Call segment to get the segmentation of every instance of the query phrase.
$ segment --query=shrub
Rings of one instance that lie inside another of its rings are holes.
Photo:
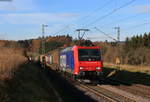
[[[1,48],[0,53],[0,77],[1,79],[10,78],[13,73],[14,69],[19,67],[19,65],[23,64],[27,60],[25,56],[23,55],[23,51],[21,49],[9,48]]]

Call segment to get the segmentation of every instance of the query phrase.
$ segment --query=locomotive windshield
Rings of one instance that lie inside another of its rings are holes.
[[[78,51],[79,61],[100,61],[101,60],[101,56],[100,51],[99,49],[79,49]]]

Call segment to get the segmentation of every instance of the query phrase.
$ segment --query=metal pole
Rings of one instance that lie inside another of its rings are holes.
[[[119,45],[120,41],[120,27],[115,27],[115,28],[117,31],[117,38],[118,42],[117,40],[118,50],[118,58],[116,58],[116,61],[119,68],[119,70],[121,70],[120,66],[121,62],[121,57],[120,52],[121,54],[120,49],[120,43]]]
[[[42,67],[45,68],[45,58],[44,56],[45,52],[45,46],[44,33],[44,24],[42,24]]]
[[[45,52],[45,27],[48,27],[48,25],[46,25],[42,24],[42,53],[44,56]]]
[[[120,41],[120,27],[115,27],[116,30],[117,28],[117,38],[119,44]]]
[[[45,56],[44,56],[46,51],[45,50],[45,29],[44,28],[49,26],[47,25],[42,24],[42,67],[45,68]]]

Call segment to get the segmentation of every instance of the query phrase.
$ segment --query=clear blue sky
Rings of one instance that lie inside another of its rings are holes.
[[[102,34],[103,33],[98,32],[94,29],[92,28],[97,27],[114,37],[116,37],[116,30],[113,28],[120,25],[121,29],[121,40],[124,40],[127,36],[130,37],[134,35],[139,34],[146,32],[150,32],[150,0],[135,0],[134,2],[110,15],[94,22],[97,18],[98,19],[112,11],[118,8],[128,2],[133,1],[131,0],[13,0],[10,2],[0,2],[0,39],[7,39],[14,40],[25,39],[36,38],[40,36],[41,36],[41,25],[43,24],[47,24],[50,26],[46,28],[46,35],[56,35],[57,31],[61,35],[68,33],[74,37],[77,37],[77,32],[76,34],[75,29],[83,27],[88,28],[90,28],[91,31],[84,37],[88,37],[99,38],[94,40],[111,40]],[[144,23],[148,23],[143,26]],[[104,6],[102,5],[107,4]],[[92,24],[90,23],[95,22]],[[65,30],[60,30],[63,29]]]

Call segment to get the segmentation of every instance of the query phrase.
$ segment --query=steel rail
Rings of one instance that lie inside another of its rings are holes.
[[[104,88],[99,85],[96,86],[99,87],[99,91],[103,89],[104,90],[108,92],[109,93],[113,94],[114,96],[111,97],[118,96],[118,99],[115,100],[121,100],[118,102],[122,102],[120,101],[125,102],[137,102],[137,101],[125,96],[126,95],[122,95],[118,93],[112,91],[108,89]],[[98,89],[98,88],[97,87],[97,89]]]
[[[121,102],[113,98],[102,92],[98,91],[97,90],[86,85],[78,84],[78,86],[84,89],[85,89],[90,92],[101,98],[103,98],[103,99],[108,101],[106,102]]]

